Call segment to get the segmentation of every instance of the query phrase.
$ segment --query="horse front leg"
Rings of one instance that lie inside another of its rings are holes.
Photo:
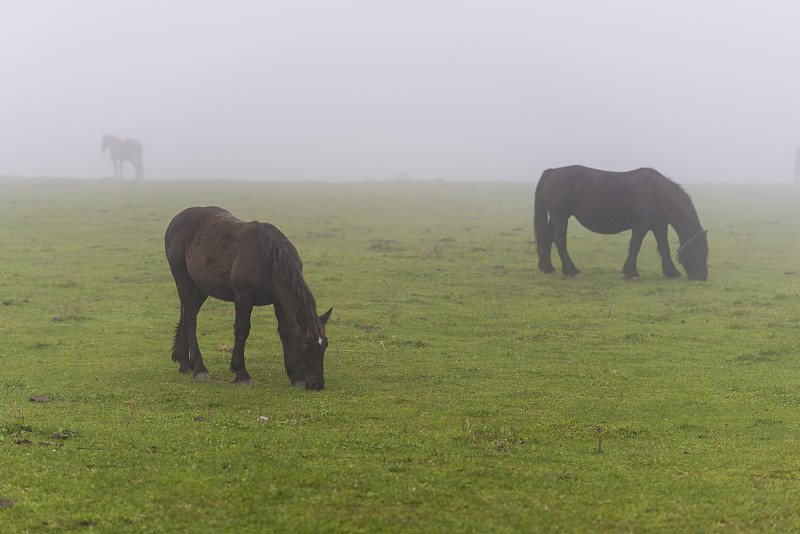
[[[573,262],[570,257],[567,250],[567,235],[568,217],[550,217],[553,224],[553,239],[562,263],[562,271],[565,276],[569,277],[580,278],[582,275]]]
[[[660,224],[653,228],[653,232],[657,243],[658,251],[661,257],[662,267],[662,271],[664,275],[670,278],[677,278],[682,276],[681,272],[676,267],[671,257],[667,234],[668,234],[668,227],[666,222],[662,225]]]
[[[629,251],[628,256],[623,268],[623,273],[628,280],[635,281],[641,280],[637,268],[637,259],[643,239],[649,229],[643,225],[635,225],[632,230],[632,234],[629,246]]]
[[[244,349],[251,327],[251,315],[253,307],[251,304],[241,301],[235,301],[235,308],[236,315],[234,324],[235,344],[232,353],[230,368],[235,374],[235,383],[244,384],[251,384],[251,378],[245,367]]]

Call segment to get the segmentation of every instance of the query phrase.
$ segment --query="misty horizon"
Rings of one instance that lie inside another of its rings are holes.
[[[140,2],[135,10],[95,0],[64,3],[51,0],[12,4],[0,21],[0,52],[7,74],[1,99],[0,176],[104,178],[115,175],[110,156],[100,151],[102,135],[139,139],[143,145],[144,179],[312,181],[461,180],[536,181],[544,169],[575,164],[615,171],[652,167],[679,182],[794,182],[795,153],[800,144],[799,3],[774,0],[756,3],[682,0],[662,5],[625,0],[595,1],[462,3],[450,0],[389,2],[308,0],[288,3]],[[125,180],[134,178],[133,166],[125,162]]]

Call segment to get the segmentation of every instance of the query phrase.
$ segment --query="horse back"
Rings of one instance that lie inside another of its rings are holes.
[[[538,187],[542,188],[543,202],[550,216],[563,217],[574,216],[586,227],[595,232],[611,234],[630,229],[636,220],[643,217],[652,218],[661,212],[656,197],[653,182],[660,174],[651,169],[641,169],[625,172],[604,171],[581,166],[570,166],[544,171]]]
[[[168,258],[177,259],[186,255],[188,247],[198,236],[202,236],[209,225],[218,224],[224,222],[242,222],[234,217],[230,212],[215,206],[195,207],[188,208],[177,214],[170,223],[165,234],[165,246]]]
[[[123,155],[127,157],[136,158],[141,157],[142,151],[143,150],[141,142],[136,139],[128,138],[123,141],[122,146],[123,150],[122,151]]]
[[[226,210],[214,206],[188,208],[174,217],[167,229],[165,236],[166,255],[174,277],[189,277],[205,293],[222,300],[230,301],[234,299],[234,293],[230,282],[233,265],[233,249],[245,223],[237,219]]]
[[[246,222],[238,219],[226,210],[214,206],[189,208],[178,214],[169,225],[165,237],[165,244],[167,257],[174,275],[178,272],[188,275],[194,284],[205,293],[220,300],[233,301],[239,298],[245,298],[253,305],[273,304],[275,297],[275,270],[278,265],[289,264],[301,270],[302,266],[296,249],[278,229],[268,223]]]

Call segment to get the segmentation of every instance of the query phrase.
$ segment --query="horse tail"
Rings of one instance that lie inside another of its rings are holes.
[[[553,241],[553,236],[548,224],[548,214],[544,199],[543,186],[550,172],[550,169],[544,171],[537,185],[535,192],[534,215],[534,232],[540,269],[546,272],[550,272],[553,270],[550,259],[550,254]]]
[[[179,359],[176,352],[179,344],[179,340],[183,339],[184,335],[182,326],[182,322],[179,322],[176,327],[173,338],[172,349],[172,361],[175,362],[179,361]]]

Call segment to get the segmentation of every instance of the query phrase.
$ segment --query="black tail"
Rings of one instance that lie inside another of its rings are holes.
[[[178,347],[179,339],[183,339],[184,335],[182,327],[182,322],[179,322],[176,326],[173,339],[172,350],[172,362],[178,362],[179,360],[176,353]]]
[[[548,213],[544,202],[543,191],[543,185],[550,169],[544,171],[537,185],[535,192],[534,215],[534,231],[537,248],[537,253],[539,260],[539,268],[547,273],[555,271],[551,261],[551,249],[553,242],[553,236],[548,224]]]

